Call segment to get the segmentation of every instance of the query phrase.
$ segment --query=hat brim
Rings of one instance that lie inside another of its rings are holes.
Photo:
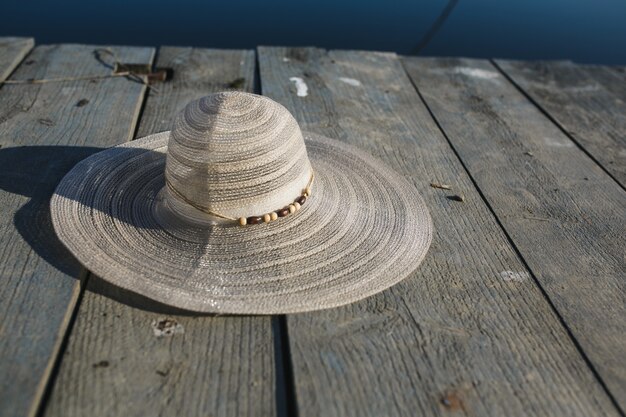
[[[55,231],[74,256],[92,272],[115,285],[172,306],[198,312],[242,314],[277,314],[309,311],[344,305],[380,292],[408,276],[423,260],[432,239],[432,222],[425,204],[415,187],[380,161],[353,147],[315,134],[303,132],[309,158],[316,175],[312,194],[297,213],[266,224],[245,226],[199,226],[184,222],[166,210],[161,198],[164,185],[164,167],[169,132],[162,132],[99,152],[80,162],[62,180],[51,199],[51,216]]]

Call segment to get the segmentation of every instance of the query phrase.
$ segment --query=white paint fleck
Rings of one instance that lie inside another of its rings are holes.
[[[529,273],[524,271],[518,272],[507,270],[508,271],[504,271],[500,272],[500,277],[505,281],[522,282],[528,279],[529,277]]]
[[[243,66],[244,64],[244,60],[240,60],[240,66]]]
[[[552,147],[573,147],[574,145],[572,141],[568,140],[558,139],[550,137],[543,137],[543,140],[546,145]]]
[[[282,60],[284,62],[290,62],[290,59],[286,57],[283,57]]]
[[[289,80],[293,82],[295,84],[297,96],[302,97],[306,97],[308,94],[308,87],[301,77],[290,77]]]
[[[352,86],[358,87],[361,86],[361,82],[358,80],[353,78],[343,77],[339,77],[339,80],[343,82]]]
[[[499,78],[499,73],[492,71],[485,70],[476,68],[466,67],[458,67],[454,69],[455,73],[481,79],[492,80]]]
[[[156,337],[170,337],[176,334],[184,334],[184,327],[174,319],[166,318],[160,318],[157,320],[153,320],[151,325],[153,332]]]

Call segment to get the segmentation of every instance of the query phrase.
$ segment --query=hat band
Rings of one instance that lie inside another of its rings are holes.
[[[219,218],[236,222],[240,225],[243,226],[254,224],[267,223],[276,220],[280,217],[284,217],[299,210],[311,194],[311,189],[314,179],[314,173],[311,169],[311,175],[307,185],[299,196],[294,201],[294,202],[278,210],[258,216],[243,217],[235,218],[213,211],[188,199],[173,186],[169,180],[165,176],[165,182],[169,190],[184,202],[205,213]]]

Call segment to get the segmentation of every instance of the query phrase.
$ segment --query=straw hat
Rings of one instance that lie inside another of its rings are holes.
[[[94,154],[76,165],[62,180],[51,199],[51,214],[55,231],[66,246],[88,269],[111,283],[169,305],[193,311],[242,314],[272,314],[316,310],[350,303],[381,291],[408,276],[423,260],[432,238],[432,224],[427,208],[413,185],[373,157],[346,144],[311,133],[302,132],[293,116],[282,106],[266,97],[240,92],[220,92],[190,103],[176,118],[172,129]]]

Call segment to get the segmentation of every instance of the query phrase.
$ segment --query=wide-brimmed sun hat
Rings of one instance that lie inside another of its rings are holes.
[[[201,312],[244,314],[273,314],[317,310],[346,304],[380,292],[408,276],[422,261],[432,240],[432,223],[426,205],[413,185],[378,160],[353,147],[313,133],[302,132],[293,116],[281,105],[263,96],[238,92],[220,92],[192,102],[176,117],[172,130],[159,133],[99,152],[78,163],[62,180],[51,199],[51,215],[55,231],[73,255],[93,273],[115,285],[177,308]]]

